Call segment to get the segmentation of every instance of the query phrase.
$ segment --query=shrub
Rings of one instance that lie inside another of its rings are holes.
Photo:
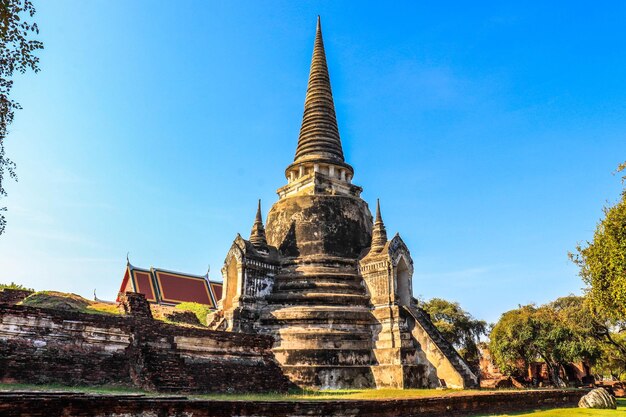
[[[13,282],[9,283],[11,284],[4,284],[0,283],[0,290],[7,289],[23,290],[28,291],[34,291],[34,289],[30,288],[28,288],[20,284],[17,284]]]
[[[207,325],[207,316],[213,309],[208,305],[192,302],[184,302],[179,304],[175,308],[177,309],[189,311],[193,312],[197,317],[201,324],[205,326]]]

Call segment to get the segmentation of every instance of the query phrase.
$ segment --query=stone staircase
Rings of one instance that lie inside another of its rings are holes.
[[[284,372],[294,383],[303,386],[337,389],[350,387],[371,388],[375,387],[371,366],[376,364],[371,335],[371,326],[374,320],[370,308],[370,300],[357,270],[355,261],[345,260],[325,263],[318,262],[295,263],[284,267],[275,278],[272,293],[267,297],[268,307],[261,315],[259,328],[273,335],[276,340],[273,351]]]
[[[464,382],[465,388],[479,387],[479,382],[477,377],[472,371],[467,363],[458,353],[451,343],[444,338],[432,322],[428,314],[420,308],[415,306],[404,306],[405,311],[409,313],[424,330],[439,349],[450,362],[453,367],[462,377]]]
[[[207,315],[207,328],[214,330],[226,330],[226,320],[223,314],[223,310],[219,310],[214,312]]]

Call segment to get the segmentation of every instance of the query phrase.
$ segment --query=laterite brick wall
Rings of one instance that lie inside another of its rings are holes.
[[[57,383],[71,385],[125,384],[156,391],[197,392],[240,392],[283,391],[289,386],[271,352],[272,339],[264,336],[231,333],[171,325],[154,320],[141,307],[143,295],[129,294],[128,315],[114,316],[41,309],[16,305],[0,304],[0,382],[37,383]]]

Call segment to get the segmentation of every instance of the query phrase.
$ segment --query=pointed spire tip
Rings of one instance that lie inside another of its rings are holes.
[[[263,247],[267,245],[266,237],[261,213],[261,199],[259,199],[254,223],[252,228],[250,237],[249,241],[256,247]]]
[[[325,52],[321,27],[321,18],[318,16],[315,38],[306,95],[302,122],[294,162],[309,161],[315,160],[329,162],[335,162],[341,165],[345,164],[342,146],[338,128]]]
[[[381,214],[380,205],[380,201],[381,200],[377,199],[376,210],[376,216],[373,227],[372,234],[372,239],[371,248],[374,252],[378,252],[384,247],[387,242],[387,235],[384,223],[383,223]]]
[[[262,224],[261,206],[261,199],[258,199],[258,205],[256,214],[256,218],[255,221],[257,222],[261,222]]]
[[[380,203],[379,198],[377,198],[376,215],[376,221],[378,222],[382,222],[382,219],[380,207]]]

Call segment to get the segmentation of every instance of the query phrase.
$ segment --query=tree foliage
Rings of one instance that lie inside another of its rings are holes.
[[[479,353],[477,345],[481,337],[487,335],[487,322],[475,319],[469,313],[462,309],[459,303],[453,302],[438,298],[434,298],[428,301],[424,301],[420,302],[420,307],[426,311],[430,316],[433,323],[446,339],[455,346],[455,347],[468,363],[474,367],[478,365]]]
[[[0,290],[9,289],[22,290],[31,291],[35,291],[31,288],[29,288],[24,286],[20,284],[17,284],[13,282],[9,283],[11,284],[4,284],[0,283]]]
[[[36,51],[43,48],[43,44],[39,40],[29,39],[33,35],[39,33],[37,24],[26,19],[34,17],[35,9],[31,0],[0,0],[0,198],[6,197],[5,180],[6,176],[13,179],[17,180],[14,162],[5,155],[4,141],[8,132],[8,126],[13,122],[15,110],[20,109],[20,104],[11,99],[10,95],[13,84],[13,77],[15,73],[24,73],[30,70],[39,72],[39,58],[35,55]],[[6,217],[0,212],[0,235],[4,232],[6,225]],[[7,211],[5,207],[0,207],[0,211]]]
[[[620,201],[612,207],[604,208],[604,217],[596,227],[592,242],[587,242],[586,246],[577,245],[575,254],[570,253],[570,257],[580,268],[580,275],[585,283],[589,286],[588,292],[593,305],[606,316],[622,322],[626,322],[626,189],[622,194]],[[618,167],[618,172],[626,169],[626,162]]]
[[[497,365],[503,373],[510,375],[525,371],[532,362],[540,361],[545,363],[548,369],[551,383],[562,387],[564,383],[559,375],[561,368],[568,363],[585,360],[593,364],[602,356],[602,345],[607,343],[607,337],[610,333],[607,322],[601,322],[592,312],[584,297],[569,296],[560,298],[553,302],[539,307],[532,305],[521,306],[517,309],[504,313],[490,334],[490,350]]]

